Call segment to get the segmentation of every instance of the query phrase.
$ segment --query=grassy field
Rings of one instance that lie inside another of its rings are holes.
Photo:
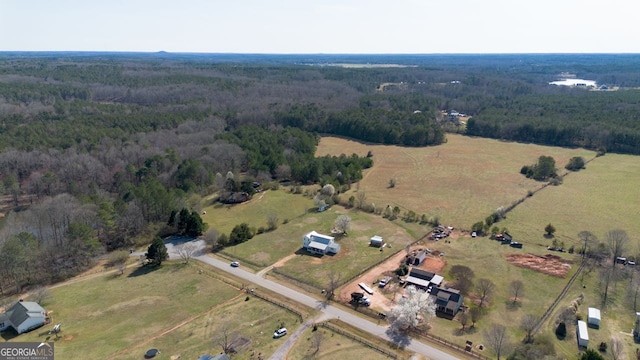
[[[66,359],[107,358],[118,359],[141,358],[147,348],[156,347],[164,353],[158,359],[166,359],[175,354],[188,354],[187,358],[193,358],[207,352],[220,352],[207,337],[217,333],[221,326],[226,325],[233,329],[248,328],[246,317],[251,317],[255,326],[252,330],[270,332],[277,326],[276,322],[293,323],[297,320],[296,316],[282,309],[254,298],[245,303],[243,293],[238,290],[208,276],[198,273],[195,267],[171,263],[165,263],[154,271],[140,271],[138,267],[129,268],[123,276],[107,275],[51,289],[51,295],[43,305],[48,311],[52,311],[53,323],[62,323],[63,331],[55,346],[56,356]],[[9,341],[54,341],[54,336],[44,334],[52,325],[41,328],[14,338]],[[273,347],[269,342],[253,338],[254,333],[242,334],[255,340],[252,345],[260,351],[272,351]],[[209,327],[202,323],[215,315],[215,320]],[[184,322],[184,326],[172,331],[168,331]]]
[[[484,218],[501,206],[507,206],[526,195],[528,191],[538,189],[542,184],[524,177],[520,172],[521,166],[534,164],[540,155],[553,156],[558,167],[563,168],[572,156],[582,156],[589,160],[595,156],[593,152],[581,149],[569,149],[526,144],[503,142],[495,140],[469,137],[447,133],[447,143],[433,147],[411,148],[395,146],[371,145],[333,137],[323,137],[318,147],[317,156],[355,153],[364,156],[369,151],[373,153],[374,167],[365,171],[364,178],[360,183],[360,188],[366,192],[367,200],[379,206],[398,206],[406,210],[412,210],[419,214],[439,216],[442,222],[463,228],[470,228],[472,224]],[[396,179],[396,186],[392,188],[387,187],[391,178]]]
[[[285,220],[290,220],[301,216],[306,213],[309,209],[314,207],[312,199],[283,190],[276,191],[266,191],[261,193],[255,194],[252,200],[243,204],[228,205],[217,203],[212,204],[209,200],[203,200],[202,209],[207,213],[201,215],[204,222],[208,224],[210,228],[215,228],[221,233],[229,234],[235,225],[245,222],[256,228],[263,227],[267,228],[267,218],[270,213],[276,214],[280,223]]]
[[[356,341],[325,328],[320,327],[314,332],[311,328],[306,330],[287,355],[287,359],[292,360],[318,359],[323,360],[358,358],[370,360],[387,360],[389,357]],[[316,353],[316,340],[322,345]]]
[[[564,241],[567,247],[573,245],[580,246],[580,241],[577,235],[580,231],[586,230],[590,231],[603,241],[607,232],[614,229],[622,229],[627,232],[633,243],[627,255],[638,255],[640,244],[635,235],[640,233],[640,223],[636,220],[640,211],[640,162],[638,156],[607,154],[590,162],[584,170],[568,175],[561,186],[547,188],[528,199],[507,216],[500,224],[508,227],[514,235],[522,234],[523,241],[534,243],[550,244],[550,240],[544,238],[544,227],[551,222],[557,229],[555,236],[559,241]]]

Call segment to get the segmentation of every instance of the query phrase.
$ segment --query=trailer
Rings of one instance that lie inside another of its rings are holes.
[[[578,341],[578,346],[581,347],[587,348],[589,340],[587,324],[583,321],[578,321],[577,333]]]
[[[364,291],[371,295],[374,293],[372,289],[367,285],[364,283],[362,282],[358,284]]]

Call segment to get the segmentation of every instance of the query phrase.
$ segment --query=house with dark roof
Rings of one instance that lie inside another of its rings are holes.
[[[303,248],[309,252],[315,254],[325,255],[326,254],[337,254],[340,250],[340,245],[334,242],[334,237],[320,234],[314,231],[311,231],[303,236]]]
[[[448,288],[432,287],[430,295],[435,298],[436,310],[444,313],[450,315],[455,316],[455,315],[463,304],[463,295],[456,289]]]
[[[47,323],[47,311],[38,304],[34,302],[26,302],[20,301],[15,304],[0,316],[0,331],[4,331],[11,327],[19,334],[35,329]]]
[[[431,287],[435,286],[439,286],[443,281],[443,277],[428,271],[412,268],[405,280],[408,285],[415,285],[418,289],[427,290]]]

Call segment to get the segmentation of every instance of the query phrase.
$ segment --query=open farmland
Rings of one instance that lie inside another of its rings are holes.
[[[323,137],[316,152],[316,156],[348,154],[366,155],[369,150],[373,153],[374,166],[366,171],[359,187],[366,192],[367,201],[375,203],[377,207],[389,205],[415,211],[418,215],[439,216],[441,222],[463,228],[470,228],[472,224],[484,218],[501,206],[506,207],[542,186],[540,182],[525,178],[520,172],[523,165],[534,164],[540,155],[553,156],[560,169],[574,156],[582,156],[587,160],[593,158],[596,153],[582,149],[569,149],[517,143],[447,134],[447,143],[439,146],[416,148],[366,144],[334,137]],[[388,188],[389,182],[392,178],[396,180],[396,187]],[[355,188],[344,196],[354,195]]]
[[[256,298],[246,303],[242,292],[224,283],[203,274],[198,274],[196,267],[172,263],[166,263],[152,272],[145,268],[134,267],[127,270],[123,276],[107,275],[51,289],[51,297],[42,305],[52,313],[53,323],[62,323],[62,331],[55,347],[57,357],[68,359],[87,358],[87,354],[91,354],[91,358],[141,358],[148,347],[157,347],[169,355],[180,354],[183,350],[193,358],[207,352],[217,353],[220,349],[212,347],[211,337],[226,323],[218,321],[223,318],[245,319],[228,325],[244,326],[249,321],[240,315],[254,316],[255,331],[271,332],[277,325],[274,319],[293,324],[296,319],[295,315]],[[53,326],[46,326],[12,339],[11,341],[54,341],[54,335],[39,335]],[[253,347],[265,351],[271,351],[273,346],[265,345],[266,341],[253,342]],[[216,320],[208,329],[204,322],[215,313]],[[244,335],[254,339],[254,333]]]
[[[634,234],[640,233],[640,225],[636,216],[640,213],[640,165],[638,156],[607,154],[588,163],[585,169],[566,176],[562,185],[555,187],[549,187],[530,198],[509,214],[506,219],[500,222],[500,226],[507,226],[514,235],[524,234],[522,241],[550,245],[551,240],[544,238],[544,227],[551,222],[557,230],[554,235],[557,240],[565,242],[565,248],[575,245],[577,249],[581,244],[577,234],[584,230],[590,231],[602,241],[609,230],[622,229],[628,233],[633,244],[628,255],[636,255],[638,241]]]

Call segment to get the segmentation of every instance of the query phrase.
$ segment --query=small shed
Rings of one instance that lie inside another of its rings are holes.
[[[590,307],[588,309],[588,325],[598,328],[599,328],[600,324],[601,318],[600,310],[596,308]]]
[[[578,341],[578,346],[581,347],[587,348],[589,340],[587,324],[583,321],[578,321],[577,333]]]
[[[375,235],[370,239],[370,245],[376,247],[382,247],[384,243],[383,239],[381,236]]]

